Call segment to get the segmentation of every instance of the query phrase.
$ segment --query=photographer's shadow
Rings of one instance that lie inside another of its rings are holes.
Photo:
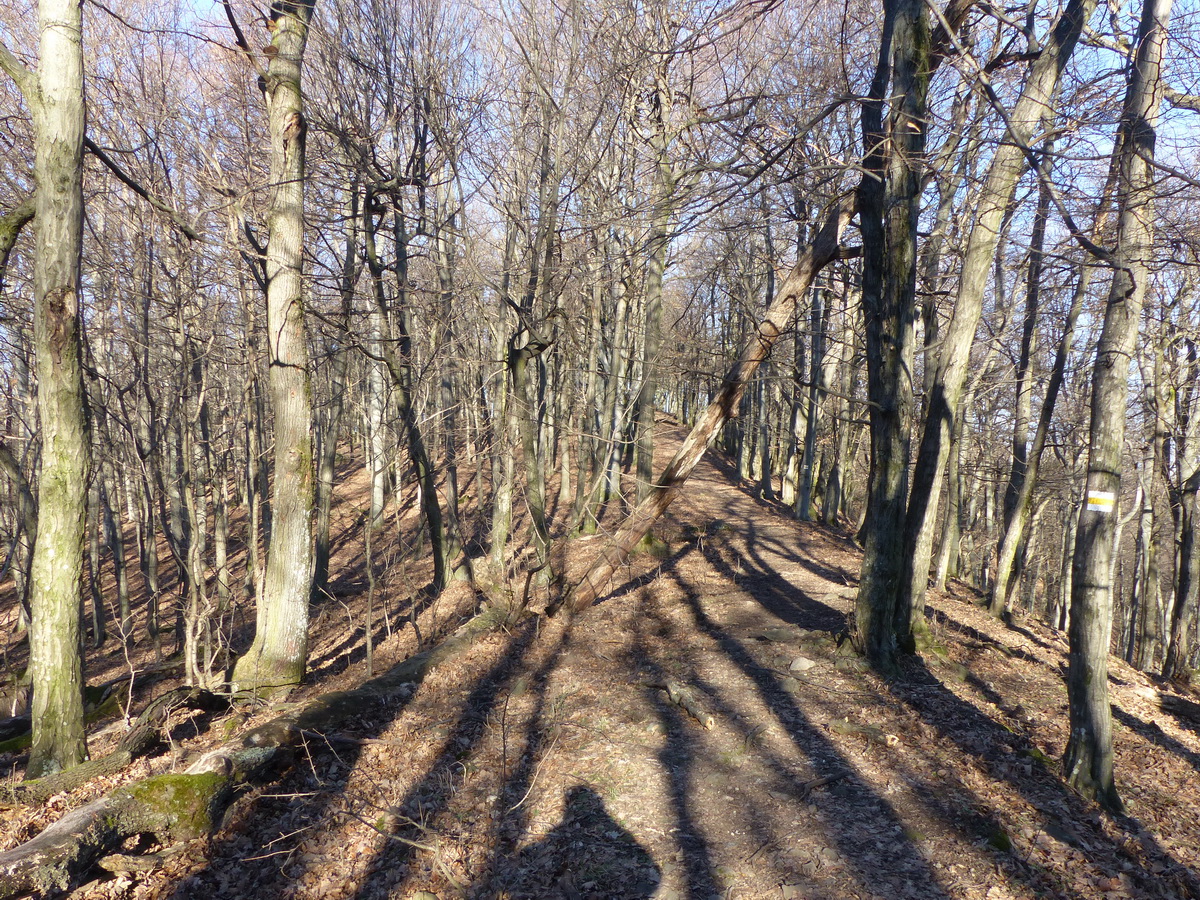
[[[563,820],[540,840],[522,850],[514,857],[497,860],[488,878],[473,887],[469,895],[476,900],[501,897],[519,900],[650,900],[662,878],[659,868],[630,832],[616,822],[608,813],[601,797],[591,787],[577,786],[568,791]]]

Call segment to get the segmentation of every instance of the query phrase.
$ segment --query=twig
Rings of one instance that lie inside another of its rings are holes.
[[[438,850],[436,846],[409,839],[399,835],[388,832],[380,828],[375,824],[368,821],[353,811],[347,811],[348,815],[389,840],[395,841],[412,847],[436,854]]]
[[[850,775],[850,771],[842,771],[810,780],[801,785],[800,799],[807,798],[813,790],[836,782],[846,778]]]
[[[536,784],[538,776],[544,762],[548,759],[558,741],[557,736],[551,743],[546,752],[538,762],[531,777],[529,786],[521,800],[507,810],[508,813],[512,813],[524,804],[531,794]]]

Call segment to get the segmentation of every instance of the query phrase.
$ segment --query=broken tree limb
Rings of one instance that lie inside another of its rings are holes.
[[[212,832],[220,825],[226,808],[242,786],[268,782],[289,764],[293,748],[310,732],[324,733],[352,717],[363,714],[371,705],[395,695],[402,686],[418,682],[435,666],[465,651],[478,637],[495,627],[500,617],[485,613],[465,623],[440,645],[409,658],[386,673],[350,691],[327,693],[250,731],[231,742],[200,757],[182,773],[159,775],[128,784],[67,814],[30,841],[0,855],[0,900],[31,894],[40,895],[67,889],[84,875],[98,859],[120,851],[124,840],[135,835],[152,834],[162,843],[193,839]]]
[[[672,680],[662,682],[652,682],[647,685],[665,691],[671,703],[682,708],[706,729],[713,729],[715,722],[714,717],[705,711],[690,689]]]
[[[850,722],[848,719],[837,719],[830,722],[827,727],[834,733],[845,735],[860,735],[870,742],[889,747],[893,747],[899,743],[898,737],[887,733],[877,726]]]
[[[582,578],[563,593],[547,611],[551,616],[564,606],[571,613],[579,612],[593,603],[607,587],[612,577],[669,506],[679,488],[685,483],[726,421],[734,416],[748,382],[792,319],[798,301],[810,288],[816,276],[826,265],[843,256],[839,237],[855,211],[854,200],[844,199],[834,203],[814,241],[800,252],[796,263],[784,281],[753,335],[749,338],[714,399],[645,498],[629,515],[616,533],[599,552]]]
[[[33,219],[35,214],[35,198],[31,195],[24,198],[10,211],[0,216],[0,291],[2,291],[5,274],[10,254],[23,227]]]
[[[832,774],[812,779],[802,784],[800,790],[800,799],[806,799],[814,790],[837,782],[849,776],[851,772],[845,771],[841,771]]]

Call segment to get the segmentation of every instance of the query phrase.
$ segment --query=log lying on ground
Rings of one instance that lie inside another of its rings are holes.
[[[647,683],[651,687],[655,687],[665,691],[670,702],[682,708],[706,729],[712,729],[715,723],[714,717],[705,711],[690,689],[674,681]]]
[[[163,741],[162,732],[171,713],[182,708],[205,711],[217,711],[229,708],[228,698],[197,688],[182,687],[167,692],[150,703],[118,743],[114,751],[101,758],[89,761],[60,773],[27,782],[5,786],[0,792],[0,807],[11,805],[29,805],[42,803],[56,794],[75,789],[96,778],[111,775],[121,771],[132,762],[148,753]]]
[[[817,274],[829,263],[844,256],[840,243],[840,234],[854,213],[853,201],[838,201],[831,209],[820,231],[811,245],[802,249],[797,260],[754,333],[747,342],[734,365],[727,374],[717,395],[645,498],[629,515],[616,533],[605,545],[580,581],[568,589],[546,612],[552,615],[562,608],[576,613],[592,604],[607,587],[612,577],[669,506],[727,420],[735,415],[748,382],[792,319],[798,301],[810,288]]]
[[[100,857],[119,850],[126,839],[139,834],[152,834],[162,843],[191,839],[213,832],[220,824],[225,811],[239,788],[272,780],[289,762],[292,748],[307,734],[329,730],[396,693],[402,685],[420,682],[433,667],[465,651],[480,635],[491,629],[494,619],[485,614],[468,621],[444,642],[399,664],[386,673],[350,691],[327,693],[246,733],[238,739],[199,758],[182,773],[152,776],[117,789],[107,795],[70,812],[30,841],[0,855],[0,900],[28,894],[41,895],[70,888]]]

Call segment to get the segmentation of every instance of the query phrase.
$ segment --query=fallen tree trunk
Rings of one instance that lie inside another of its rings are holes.
[[[5,786],[0,792],[0,806],[40,804],[56,794],[75,789],[95,778],[111,775],[121,771],[133,761],[145,755],[162,742],[162,730],[172,712],[181,708],[214,712],[229,707],[229,699],[202,689],[183,687],[168,692],[151,702],[121,739],[114,751],[98,759],[88,761],[59,773],[30,781]]]
[[[464,624],[441,645],[412,657],[377,678],[351,691],[327,693],[254,729],[233,742],[200,757],[182,773],[152,776],[117,789],[107,795],[70,812],[30,841],[0,855],[0,899],[66,890],[80,879],[99,858],[120,850],[127,837],[151,833],[162,843],[192,839],[215,831],[239,788],[272,780],[290,761],[291,749],[307,734],[326,731],[392,694],[402,685],[420,682],[434,666],[465,651],[476,638],[492,628],[493,619],[480,615]]]
[[[844,256],[840,243],[840,235],[855,211],[853,201],[839,201],[834,204],[814,241],[800,252],[797,260],[756,329],[723,381],[721,389],[645,498],[629,515],[616,533],[599,552],[583,577],[560,596],[547,611],[551,616],[564,607],[574,614],[591,605],[607,587],[612,577],[669,506],[727,420],[734,416],[746,386],[792,318],[798,301],[810,288],[817,274],[829,263]]]

